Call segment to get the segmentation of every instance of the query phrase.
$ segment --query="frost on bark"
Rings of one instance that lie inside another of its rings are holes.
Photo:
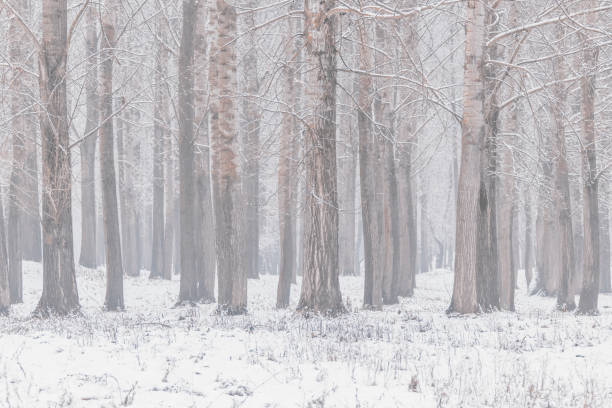
[[[180,47],[178,72],[179,88],[178,96],[179,136],[179,168],[180,190],[180,232],[181,236],[180,257],[181,269],[179,302],[196,302],[198,298],[196,267],[195,228],[194,222],[195,204],[194,155],[195,142],[194,137],[194,37],[196,24],[197,10],[200,6],[198,0],[183,0],[183,28]]]
[[[195,39],[194,62],[198,74],[195,78],[195,90],[194,95],[195,113],[195,215],[196,271],[198,286],[198,299],[203,302],[215,302],[214,292],[216,265],[214,226],[214,218],[211,193],[210,168],[210,142],[208,124],[208,104],[209,100],[208,85],[208,77],[207,26],[207,7],[202,1],[197,10],[194,38]]]
[[[114,133],[113,120],[106,120],[99,129],[100,157],[100,167],[102,186],[102,193],[106,262],[106,287],[105,308],[110,311],[124,310],[122,253],[120,243],[119,216],[114,157]],[[100,81],[100,105],[102,118],[111,118],[113,114],[113,63],[115,56],[113,51],[116,47],[115,26],[119,4],[113,0],[107,0],[101,20],[102,30]]]
[[[246,97],[242,98],[242,116],[244,120],[243,129],[241,129],[243,150],[242,180],[245,197],[244,234],[245,267],[248,278],[259,279],[259,268],[258,264],[260,235],[259,230],[259,180],[260,176],[259,163],[260,159],[259,144],[261,113],[258,104],[257,96],[259,92],[258,61],[256,38],[254,29],[255,25],[255,13],[246,13],[244,17],[245,21],[244,30],[250,30],[246,38],[249,45],[246,54],[241,58],[244,66],[244,76]],[[254,0],[249,0],[247,8],[256,8],[258,3]]]
[[[43,268],[43,292],[35,313],[41,316],[47,316],[51,314],[66,315],[76,311],[80,308],[75,275],[73,244],[71,200],[71,174],[66,86],[67,51],[67,7],[66,0],[44,0],[42,6],[42,40],[39,58],[39,83],[41,103],[40,123],[41,131],[42,172],[42,192]]]
[[[599,49],[589,39],[588,34],[582,32],[581,36],[583,47],[584,72],[581,81],[581,106],[582,126],[581,130],[582,144],[581,150],[582,162],[583,202],[584,235],[583,274],[582,288],[577,313],[582,314],[598,314],[598,302],[600,270],[599,260],[600,244],[599,235],[600,231],[599,218],[597,158],[595,123],[596,73]],[[586,25],[593,26],[597,18],[596,14],[592,13],[586,15]],[[585,3],[590,8],[594,8],[599,2],[595,0],[590,0]]]
[[[603,178],[605,181],[601,192],[602,202],[600,202],[600,284],[600,293],[608,293],[612,291],[611,280],[610,247],[610,214],[609,205],[611,197],[610,192],[610,182],[606,178],[606,173]]]
[[[8,314],[11,302],[10,299],[10,295],[8,271],[8,258],[6,242],[5,220],[2,200],[0,197],[0,316],[3,315]]]
[[[305,0],[305,34],[307,54],[307,62],[310,68],[308,80],[307,99],[311,105],[306,132],[305,151],[306,181],[307,195],[305,199],[304,255],[303,278],[298,310],[302,311],[333,315],[344,311],[339,285],[338,250],[338,211],[336,166],[336,77],[335,16],[327,13],[336,5],[334,0],[317,1]]]
[[[247,309],[247,278],[243,263],[239,258],[241,247],[239,230],[243,199],[240,186],[241,182],[238,166],[238,142],[236,125],[237,121],[235,96],[237,92],[237,66],[235,40],[237,33],[237,16],[235,7],[224,0],[215,0],[216,10],[210,10],[212,22],[214,20],[217,34],[215,47],[211,51],[210,61],[211,67],[209,78],[212,99],[210,107],[213,155],[212,159],[213,201],[215,213],[215,222],[218,280],[218,303],[220,312],[231,314],[244,314]]]
[[[165,234],[164,191],[165,184],[164,173],[164,142],[167,137],[168,122],[167,118],[168,112],[165,84],[168,75],[167,62],[169,54],[166,48],[162,18],[157,20],[157,36],[160,40],[156,42],[156,51],[155,62],[156,66],[154,83],[155,87],[155,97],[153,133],[153,175],[152,234],[150,279],[163,278],[168,275],[165,270],[164,251]]]
[[[79,264],[88,268],[93,268],[97,267],[96,250],[96,209],[95,186],[95,156],[96,138],[99,115],[99,98],[97,94],[98,68],[98,21],[96,7],[90,5],[87,11],[86,48],[87,52],[86,73],[86,114],[85,139],[80,143],[81,191],[81,248],[79,260]]]
[[[381,251],[382,235],[382,215],[378,197],[381,192],[382,167],[378,165],[380,148],[373,138],[372,123],[373,112],[371,95],[373,86],[371,77],[367,75],[360,75],[358,81],[358,105],[357,120],[359,140],[360,187],[364,249],[364,297],[363,304],[364,308],[382,309],[382,259],[379,255]],[[368,44],[368,33],[366,24],[362,21],[358,23],[358,32],[360,39],[359,59],[360,69],[364,71],[371,69],[373,63]]]
[[[456,226],[456,251],[454,285],[452,299],[448,311],[452,313],[474,313],[482,311],[478,296],[477,266],[479,255],[479,212],[482,206],[486,206],[486,193],[481,185],[481,151],[484,147],[486,135],[484,97],[484,77],[485,19],[485,5],[482,1],[468,0],[467,5],[464,82],[464,112],[462,122],[462,142],[461,163],[458,186]]]

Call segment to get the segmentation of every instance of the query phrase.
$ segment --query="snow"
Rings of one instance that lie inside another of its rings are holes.
[[[417,295],[381,312],[360,311],[363,278],[341,277],[342,291],[352,312],[336,319],[304,318],[290,311],[274,310],[277,277],[267,276],[249,282],[249,316],[229,317],[214,315],[215,305],[173,308],[179,281],[149,281],[145,276],[125,279],[126,312],[118,313],[103,312],[104,270],[78,270],[78,282],[83,312],[81,317],[40,320],[29,317],[40,295],[42,278],[39,264],[24,263],[24,304],[15,306],[10,317],[0,317],[0,407],[470,407],[609,407],[612,400],[612,295],[600,296],[600,317],[581,317],[554,311],[554,298],[526,297],[524,287],[517,290],[517,312],[448,318],[444,313],[450,298],[453,274],[443,270],[417,276]],[[292,303],[297,301],[299,286],[292,286]]]

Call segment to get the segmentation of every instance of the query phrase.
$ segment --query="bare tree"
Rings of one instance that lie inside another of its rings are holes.
[[[81,167],[81,248],[79,260],[80,265],[89,268],[97,267],[96,252],[96,210],[95,187],[95,160],[96,134],[95,130],[98,126],[99,112],[99,98],[97,94],[98,68],[98,21],[96,9],[92,4],[87,9],[87,25],[86,38],[87,54],[86,97],[87,110],[86,114],[85,139],[80,143]]]
[[[40,114],[42,165],[42,191],[43,268],[43,292],[36,311],[37,315],[46,316],[53,314],[66,315],[76,311],[80,308],[75,273],[73,247],[71,199],[71,175],[68,118],[66,94],[66,79],[68,40],[67,25],[67,7],[66,0],[44,0],[42,10],[42,38],[39,57],[39,85],[42,110]]]
[[[317,1],[305,0],[305,31],[307,58],[310,69],[308,80],[310,86],[307,92],[308,101],[311,105],[308,127],[306,131],[305,154],[307,194],[305,201],[304,258],[302,287],[298,310],[327,314],[336,314],[344,311],[339,285],[338,254],[338,209],[336,168],[336,47],[334,35],[336,17],[328,12],[336,5],[334,0]]]
[[[115,172],[114,153],[114,137],[113,120],[105,120],[99,130],[100,152],[100,164],[102,184],[102,191],[104,226],[106,265],[106,287],[105,308],[110,311],[124,310],[123,283],[123,270],[120,233],[119,226],[119,215]],[[114,50],[117,43],[115,28],[119,4],[114,0],[106,0],[104,10],[101,14],[102,38],[100,58],[101,58],[100,83],[100,105],[103,118],[113,118],[113,64],[115,56]]]

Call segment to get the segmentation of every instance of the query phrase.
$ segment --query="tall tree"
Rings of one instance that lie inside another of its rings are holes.
[[[195,206],[196,229],[195,233],[196,239],[196,263],[198,286],[198,296],[201,302],[214,302],[215,298],[214,293],[216,262],[214,231],[214,217],[211,194],[210,167],[210,141],[208,125],[208,60],[206,27],[207,21],[207,9],[206,5],[200,5],[197,11],[195,35],[195,51],[194,63],[198,74],[195,78],[195,136],[196,140],[195,159]]]
[[[167,123],[166,119],[167,101],[165,97],[166,93],[164,86],[167,75],[167,65],[168,53],[166,46],[162,19],[158,17],[156,35],[159,39],[156,43],[157,48],[155,61],[156,65],[154,87],[155,96],[153,142],[153,201],[151,267],[150,278],[162,278],[164,274],[164,226],[164,173],[163,152]]]
[[[246,202],[244,221],[245,263],[248,278],[259,278],[258,264],[259,252],[259,179],[260,175],[259,164],[260,158],[259,147],[261,112],[256,98],[259,92],[258,62],[257,47],[255,33],[255,13],[244,13],[245,28],[248,32],[246,38],[249,44],[249,48],[243,58],[246,96],[243,100],[243,117],[245,122],[243,132],[244,159],[242,175]],[[256,8],[257,4],[256,0],[249,0],[248,7],[252,9]]]
[[[10,294],[8,270],[8,259],[6,243],[5,220],[2,200],[0,197],[0,316],[3,315],[8,314],[11,302],[10,301]]]
[[[336,151],[336,47],[334,34],[336,16],[328,12],[335,7],[335,0],[327,0],[319,1],[305,0],[305,36],[309,71],[307,96],[311,109],[306,132],[305,153],[307,195],[305,199],[304,258],[302,288],[297,310],[328,314],[336,314],[344,311],[339,285],[338,252],[338,213]]]
[[[95,165],[96,129],[98,125],[99,111],[99,98],[97,94],[98,72],[98,20],[95,6],[89,5],[87,12],[86,47],[87,51],[86,74],[86,114],[85,139],[80,143],[81,164],[81,248],[79,260],[80,265],[89,268],[97,267],[96,252],[96,209],[95,186]]]
[[[216,43],[210,54],[210,72],[209,79],[212,100],[210,109],[213,153],[212,159],[213,203],[215,214],[215,222],[218,280],[218,303],[220,311],[229,314],[240,314],[247,312],[247,278],[243,263],[236,255],[240,253],[241,244],[239,230],[242,215],[240,206],[242,202],[240,174],[238,170],[238,140],[236,136],[236,108],[235,97],[237,90],[237,72],[235,39],[237,35],[237,16],[235,6],[224,0],[214,0],[216,7],[209,10],[211,16],[210,21],[215,23]]]
[[[599,218],[598,187],[599,178],[597,166],[597,152],[595,136],[595,118],[596,74],[599,49],[590,38],[589,33],[581,32],[581,38],[583,53],[584,69],[581,80],[581,105],[582,127],[581,131],[582,145],[581,149],[582,163],[583,195],[584,241],[584,257],[583,282],[578,309],[579,314],[598,314],[599,277],[600,273],[599,257],[600,247],[599,235],[600,231]],[[597,13],[588,13],[585,20],[586,26],[593,26],[597,19]],[[598,0],[585,0],[584,5],[589,9],[595,8],[598,4]]]
[[[456,251],[454,284],[452,299],[448,312],[475,313],[481,311],[478,296],[477,266],[479,254],[478,241],[479,208],[487,198],[481,186],[481,150],[484,146],[486,135],[484,97],[485,93],[484,84],[483,61],[486,36],[485,29],[485,3],[477,0],[467,0],[465,55],[463,100],[464,98],[464,112],[462,122],[462,146],[457,205],[456,228]]]
[[[113,95],[113,62],[116,57],[114,51],[117,44],[115,29],[120,4],[115,0],[106,0],[104,10],[101,15],[102,37],[101,47],[100,92],[100,106],[103,119],[112,118],[109,120],[105,120],[99,130],[100,156],[100,170],[101,174],[106,262],[106,287],[105,308],[110,311],[124,310],[123,281],[123,270],[121,244],[119,225],[119,216],[114,159]]]
[[[196,302],[198,298],[196,268],[195,227],[194,223],[195,207],[194,152],[194,50],[194,37],[196,25],[197,10],[201,5],[199,0],[183,0],[183,28],[179,56],[179,83],[178,110],[180,134],[179,139],[179,167],[180,189],[180,232],[181,236],[180,257],[181,269],[179,302]]]
[[[42,165],[42,192],[43,270],[43,292],[36,311],[37,315],[46,316],[53,314],[66,315],[76,311],[80,308],[75,273],[73,246],[71,192],[72,192],[66,84],[68,40],[67,31],[67,0],[44,0],[42,6],[42,39],[39,57],[39,84],[42,109],[40,114]]]

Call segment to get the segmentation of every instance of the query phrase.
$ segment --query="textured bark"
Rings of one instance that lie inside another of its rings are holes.
[[[599,219],[597,153],[595,135],[595,117],[596,76],[595,71],[598,58],[598,48],[593,45],[586,34],[582,34],[584,50],[584,66],[586,71],[581,79],[582,151],[583,207],[584,229],[584,255],[583,282],[578,309],[579,314],[598,314],[599,276],[600,272],[599,257],[600,246],[599,237],[600,230]],[[586,21],[587,25],[593,25],[597,16],[591,13],[587,15]],[[585,3],[590,7],[597,7],[598,1],[590,0]]]
[[[244,314],[247,309],[247,276],[239,257],[241,247],[239,229],[241,222],[241,205],[243,198],[240,189],[240,174],[238,170],[238,141],[236,136],[235,97],[237,90],[236,48],[234,40],[237,34],[236,22],[237,18],[235,7],[224,0],[215,0],[216,10],[211,9],[211,22],[216,21],[216,47],[211,52],[209,81],[211,92],[211,133],[213,149],[212,169],[218,276],[218,303],[220,311],[229,314]]]
[[[97,15],[95,6],[89,6],[87,12],[87,29],[86,36],[87,58],[86,67],[87,71],[86,78],[86,118],[85,135],[89,135],[80,144],[81,166],[81,248],[79,260],[79,264],[88,268],[93,268],[97,267],[96,250],[96,209],[95,186],[95,152],[96,142],[95,133],[89,136],[98,126],[99,114],[99,99],[97,94],[98,58]]]
[[[428,232],[430,227],[428,219],[428,201],[426,181],[421,176],[421,190],[419,211],[420,215],[420,227],[419,231],[420,251],[419,268],[421,273],[425,273],[430,271],[430,262],[431,260],[429,252],[429,236]]]
[[[531,198],[529,187],[525,187],[524,202],[525,228],[524,257],[524,267],[526,283],[526,286],[529,292],[533,276],[532,263],[532,251],[533,247],[532,240],[532,221]]]
[[[11,84],[13,91],[10,96],[12,158],[8,203],[8,214],[7,233],[10,238],[7,243],[8,259],[8,273],[11,303],[23,303],[22,249],[20,244],[22,231],[20,220],[25,214],[25,200],[23,187],[27,176],[24,168],[26,156],[25,139],[32,136],[26,134],[26,115],[22,111],[27,108],[28,103],[25,99],[25,94],[27,87],[23,73],[24,65],[24,55],[23,44],[26,39],[26,34],[22,26],[17,19],[13,18],[9,27],[9,56],[12,67],[13,65]],[[26,3],[24,1],[16,10],[20,15],[24,15]]]
[[[338,252],[338,217],[336,147],[336,51],[334,36],[336,16],[327,13],[336,5],[334,0],[317,1],[305,0],[305,32],[307,55],[307,63],[310,68],[308,80],[307,99],[311,106],[306,133],[305,158],[307,195],[305,199],[304,259],[301,295],[297,310],[332,315],[344,311],[339,285]]]
[[[602,192],[603,203],[600,208],[600,293],[608,293],[612,291],[611,281],[610,248],[610,216],[609,212],[610,190],[609,181],[606,181]]]
[[[550,135],[544,134],[545,139],[542,143],[543,147],[540,152],[540,165],[542,173],[542,179],[538,194],[536,225],[536,269],[537,275],[536,285],[532,287],[530,294],[538,294],[546,296],[556,296],[558,280],[555,275],[556,269],[555,267],[556,259],[555,249],[557,245],[556,240],[558,236],[557,228],[558,224],[554,219],[552,204],[550,200],[550,190],[552,189],[553,169],[551,160],[547,157],[551,154],[551,146]]]
[[[124,310],[123,284],[123,272],[122,255],[120,243],[119,217],[114,157],[114,137],[113,120],[106,120],[99,129],[100,169],[101,174],[105,243],[106,265],[106,285],[105,308],[110,311]],[[113,114],[113,63],[115,56],[113,50],[116,46],[115,35],[115,26],[119,4],[114,0],[107,0],[101,20],[102,28],[100,83],[100,105],[102,118],[111,118]]]
[[[259,268],[258,264],[259,250],[259,171],[260,151],[259,142],[261,114],[256,97],[259,93],[258,62],[255,32],[255,13],[246,13],[245,18],[245,29],[250,31],[246,38],[249,44],[253,44],[243,57],[244,72],[246,89],[246,96],[242,102],[243,117],[245,121],[243,132],[244,159],[242,177],[243,189],[245,193],[246,204],[244,221],[245,257],[245,262],[247,277],[253,279],[259,279]],[[256,0],[249,0],[248,8],[256,8],[257,4]]]
[[[485,38],[485,4],[479,1],[469,0],[467,6],[464,82],[464,111],[462,123],[462,147],[458,191],[456,225],[456,248],[455,273],[452,300],[447,312],[466,313],[475,313],[481,310],[477,295],[477,264],[479,255],[477,242],[481,181],[481,148],[484,147],[485,131],[483,64]]]
[[[164,82],[167,76],[167,63],[168,54],[165,44],[162,43],[164,36],[163,35],[162,20],[157,22],[157,35],[162,41],[157,42],[155,81],[155,96],[153,142],[153,182],[152,235],[151,262],[150,279],[163,278],[165,274],[164,265],[164,234],[164,165],[163,161],[164,139],[166,138],[167,120],[167,106],[166,93],[164,89]]]
[[[554,251],[554,256],[559,257],[556,265],[560,269],[554,274],[558,277],[557,292],[557,310],[568,311],[575,309],[574,293],[571,284],[571,280],[574,273],[574,249],[572,223],[571,215],[572,211],[569,182],[569,170],[567,160],[565,127],[563,113],[566,103],[565,90],[560,84],[554,87],[555,103],[552,104],[554,151],[556,159],[553,165],[554,177],[553,203],[557,225],[558,237],[554,242],[559,245]],[[564,62],[557,58],[553,63],[553,70],[556,75],[555,79],[560,80],[566,77]],[[559,28],[558,36],[560,45],[565,35],[565,30]]]
[[[194,131],[194,121],[195,117],[194,106],[194,34],[196,25],[197,9],[200,3],[196,0],[183,0],[183,28],[180,47],[178,73],[179,81],[178,94],[179,138],[179,168],[180,190],[180,232],[181,236],[180,257],[181,268],[179,302],[196,302],[198,298],[198,290],[196,270],[195,227],[195,191],[194,168],[194,150],[195,146]]]
[[[66,91],[67,37],[67,7],[66,0],[44,0],[42,10],[42,45],[39,57],[39,84],[42,110],[40,115],[42,164],[43,178],[42,182],[43,278],[43,292],[35,313],[41,316],[47,316],[51,314],[66,315],[76,311],[80,308],[75,274],[73,246],[71,199],[71,175],[68,118]]]
[[[0,315],[6,315],[9,311],[11,302],[10,301],[10,295],[8,271],[8,258],[6,242],[5,220],[2,200],[0,197]]]
[[[360,180],[360,187],[364,248],[364,298],[363,302],[364,308],[380,309],[382,305],[382,260],[379,255],[382,238],[381,218],[379,214],[380,205],[378,203],[377,191],[382,185],[378,183],[382,175],[382,170],[378,164],[378,147],[373,138],[371,119],[373,115],[371,95],[372,91],[372,80],[370,76],[363,75],[358,78],[358,121]],[[358,32],[360,36],[360,69],[365,71],[371,69],[372,64],[365,22],[360,22],[358,26]]]
[[[196,271],[198,286],[198,299],[203,302],[214,302],[215,298],[214,293],[216,262],[214,227],[214,215],[212,206],[210,172],[210,156],[208,124],[208,61],[206,27],[207,9],[203,3],[197,9],[196,25],[194,37],[195,41],[194,62],[198,74],[195,78],[194,104],[196,125],[195,130],[196,145],[195,156],[195,209]]]
[[[172,278],[173,263],[173,246],[175,237],[174,216],[175,207],[174,166],[175,161],[174,159],[172,137],[168,137],[165,141],[165,149],[167,152],[167,157],[165,163],[165,176],[164,201],[165,215],[163,251],[163,278],[169,280]]]
[[[280,145],[278,169],[278,192],[280,247],[279,274],[276,308],[285,308],[289,306],[292,278],[296,274],[295,239],[295,220],[292,203],[294,199],[294,167],[293,162],[296,120],[294,112],[288,112],[283,115],[280,137]],[[294,51],[293,47],[287,46],[287,64],[284,71],[286,103],[288,107],[294,107],[296,103],[294,62],[290,60]],[[288,19],[288,33],[292,36],[295,30],[292,20]]]

